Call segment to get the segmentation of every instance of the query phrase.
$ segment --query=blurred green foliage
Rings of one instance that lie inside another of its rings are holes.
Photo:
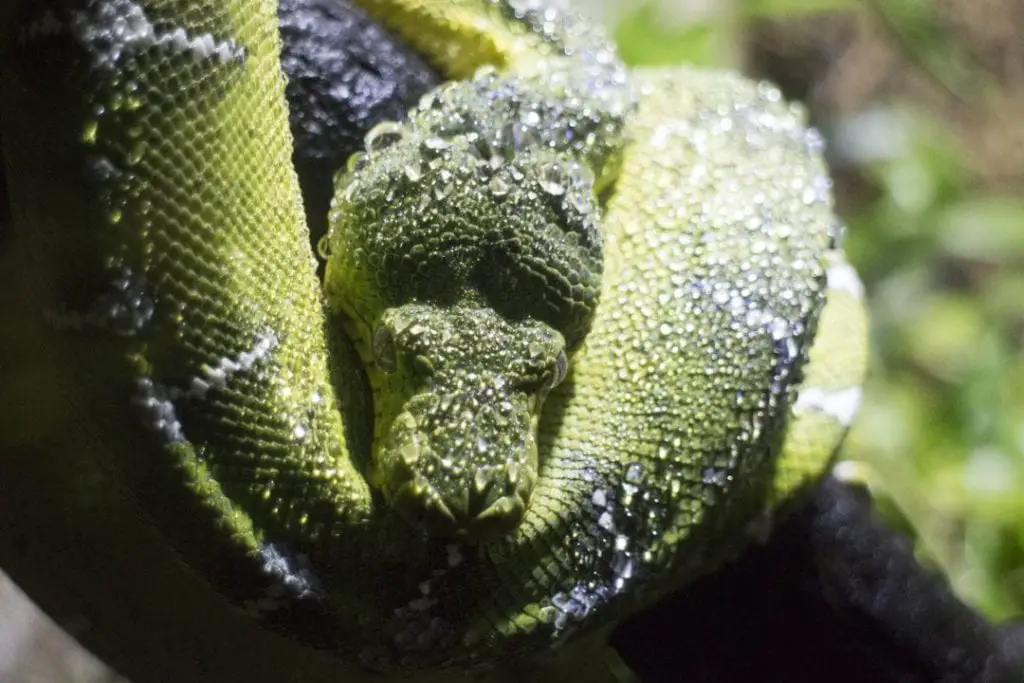
[[[842,183],[837,184],[837,198],[848,226],[847,250],[866,282],[873,324],[873,360],[863,408],[841,458],[863,463],[880,508],[892,522],[915,535],[922,558],[943,568],[962,597],[997,621],[1024,613],[1024,273],[1024,181],[990,190],[964,167],[965,143],[942,115],[908,99],[891,98],[858,112],[846,112],[840,120],[823,120],[811,112],[832,140],[833,162],[871,188],[871,192],[845,197]],[[956,97],[977,97],[976,107],[994,81],[945,42],[930,1],[898,0],[887,5],[836,0],[764,0],[706,3],[661,0],[661,4],[626,5],[613,21],[625,57],[633,64],[663,64],[683,61],[722,66],[739,64],[744,30],[753,18],[795,21],[820,10],[883,13],[875,19],[908,57]],[[679,11],[683,5],[704,7],[704,13]]]

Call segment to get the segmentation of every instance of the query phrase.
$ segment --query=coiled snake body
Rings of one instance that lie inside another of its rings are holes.
[[[3,352],[35,349],[3,405],[33,404],[33,416],[5,429],[4,468],[26,491],[1,498],[0,514],[22,516],[22,529],[41,529],[73,563],[72,592],[114,585],[124,594],[80,599],[143,665],[160,659],[165,681],[196,665],[214,680],[267,680],[286,670],[298,680],[354,680],[358,667],[404,672],[498,669],[522,671],[584,651],[621,615],[714,568],[764,531],[770,516],[823,473],[856,409],[866,350],[859,281],[842,256],[818,137],[774,88],[726,73],[684,68],[627,72],[599,31],[562,10],[515,0],[365,0],[365,8],[412,43],[453,81],[427,96],[406,121],[378,125],[337,181],[323,283],[318,282],[292,166],[273,2],[253,0],[84,0],[17,4],[3,10],[1,108],[16,233],[8,298],[27,325],[3,338]],[[122,632],[135,619],[185,639],[191,664]],[[96,559],[76,546],[79,536],[111,544]],[[0,558],[18,572],[18,539],[12,536]],[[147,585],[160,599],[145,608],[137,600]]]

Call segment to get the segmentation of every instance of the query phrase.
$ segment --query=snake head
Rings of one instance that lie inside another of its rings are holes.
[[[568,362],[563,336],[545,323],[530,319],[508,320],[487,306],[460,305],[450,307],[413,303],[384,310],[373,335],[370,373],[375,405],[375,434],[370,482],[380,489],[396,511],[432,536],[482,540],[513,530],[524,515],[537,475],[537,423],[545,396],[566,376]]]

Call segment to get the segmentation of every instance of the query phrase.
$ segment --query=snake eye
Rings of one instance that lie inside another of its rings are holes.
[[[565,350],[561,350],[556,358],[551,384],[551,388],[557,387],[564,380],[568,370],[569,363],[566,351]]]
[[[372,352],[374,361],[379,369],[385,373],[390,374],[396,371],[397,367],[397,354],[392,333],[387,326],[382,325],[375,331],[372,342]]]

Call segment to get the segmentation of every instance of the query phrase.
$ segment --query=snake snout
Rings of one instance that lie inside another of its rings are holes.
[[[410,429],[412,420],[402,418],[399,430],[393,430],[384,452],[379,454],[381,464],[388,463],[383,472],[383,489],[393,508],[406,519],[432,536],[473,540],[493,538],[513,530],[523,519],[535,484],[537,455],[535,441],[528,431],[516,442],[502,441],[505,447],[488,446],[489,442],[483,435],[472,441],[440,439],[437,430]]]
[[[419,476],[400,487],[392,499],[393,506],[405,519],[424,529],[430,536],[474,540],[481,540],[499,536],[516,528],[525,514],[530,492],[509,485],[508,481],[491,483],[484,491],[463,487],[442,491],[435,487],[425,477]]]

